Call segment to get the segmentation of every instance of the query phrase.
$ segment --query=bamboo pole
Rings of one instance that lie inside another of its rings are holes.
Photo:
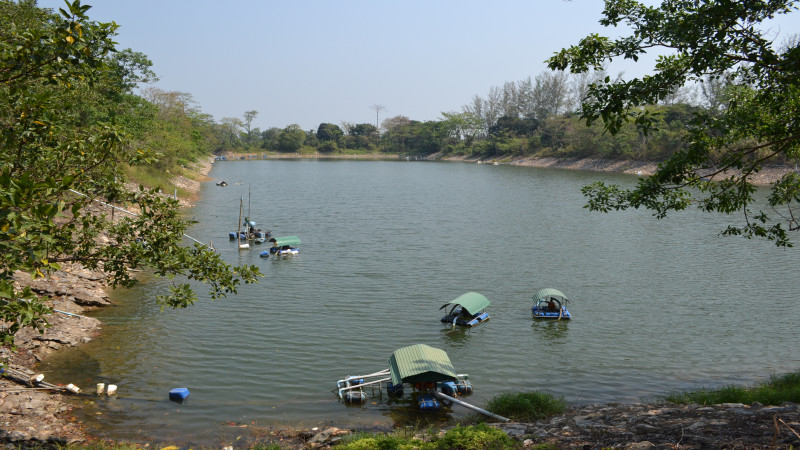
[[[449,396],[437,391],[433,393],[438,397],[451,401],[459,405],[483,414],[502,421],[505,422],[509,422],[510,419],[500,416],[480,408],[457,399]]]

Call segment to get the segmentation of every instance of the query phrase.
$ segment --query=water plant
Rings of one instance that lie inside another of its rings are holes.
[[[516,421],[535,421],[563,413],[566,408],[566,402],[563,397],[556,396],[549,393],[537,391],[531,392],[503,393],[490,399],[485,408],[492,412]]]

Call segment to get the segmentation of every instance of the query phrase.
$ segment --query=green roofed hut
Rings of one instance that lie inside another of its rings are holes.
[[[491,316],[484,310],[492,303],[484,296],[476,292],[468,292],[449,302],[440,307],[440,310],[450,307],[449,311],[446,316],[442,317],[441,321],[445,323],[469,327],[473,327],[481,323],[487,321]]]
[[[272,254],[276,256],[290,256],[299,253],[299,249],[295,247],[301,244],[300,239],[296,236],[287,236],[283,237],[275,237],[268,240],[274,245],[269,250],[269,254]]]
[[[453,366],[446,352],[423,344],[417,344],[396,350],[389,358],[391,382],[388,389],[394,389],[396,393],[399,386],[401,394],[404,383],[412,384],[417,392],[417,403],[420,409],[437,409],[441,406],[434,396],[437,385],[442,392],[448,395],[472,394],[472,388],[467,375],[457,375]]]
[[[449,381],[456,381],[457,377],[453,366],[446,352],[423,344],[419,344],[399,349],[393,352],[389,359],[391,379],[393,384],[398,385],[404,383],[416,384],[421,383],[433,383]]]
[[[570,301],[561,291],[553,288],[543,288],[536,292],[533,296],[532,314],[535,319],[567,320],[571,320],[571,315],[565,305]]]
[[[423,344],[417,344],[395,350],[389,357],[389,368],[372,374],[348,376],[338,381],[337,386],[339,397],[349,403],[362,403],[366,401],[365,387],[369,386],[376,387],[387,381],[387,394],[395,398],[404,396],[404,385],[409,384],[413,387],[412,395],[419,408],[424,410],[440,408],[440,404],[437,398],[445,399],[448,403],[454,403],[508,422],[506,419],[475,407],[455,398],[464,395],[472,393],[472,386],[466,374],[457,374],[446,352]]]

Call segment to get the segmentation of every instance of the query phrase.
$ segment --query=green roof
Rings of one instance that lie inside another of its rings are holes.
[[[279,246],[277,247],[288,245],[292,246],[301,244],[300,239],[296,236],[286,236],[284,237],[278,237],[270,239],[270,242],[273,242],[275,246]]]
[[[449,305],[460,305],[468,312],[473,315],[476,314],[490,305],[490,301],[483,295],[475,292],[468,292],[449,302],[440,307],[441,310]]]
[[[552,288],[543,288],[536,292],[533,296],[533,300],[535,303],[549,298],[550,297],[554,297],[559,300],[562,300],[568,302],[569,300],[563,293],[556,289]]]
[[[449,381],[456,381],[456,373],[448,356],[445,351],[422,344],[418,344],[396,350],[389,359],[392,384]]]

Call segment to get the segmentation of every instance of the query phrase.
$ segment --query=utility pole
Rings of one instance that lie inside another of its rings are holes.
[[[375,141],[376,146],[379,144],[380,134],[379,115],[380,111],[384,109],[385,107],[384,105],[376,104],[370,107],[376,111],[376,143]]]
[[[371,106],[371,109],[374,109],[376,112],[376,127],[379,132],[380,127],[379,122],[379,114],[381,110],[385,109],[385,105],[376,104]]]

